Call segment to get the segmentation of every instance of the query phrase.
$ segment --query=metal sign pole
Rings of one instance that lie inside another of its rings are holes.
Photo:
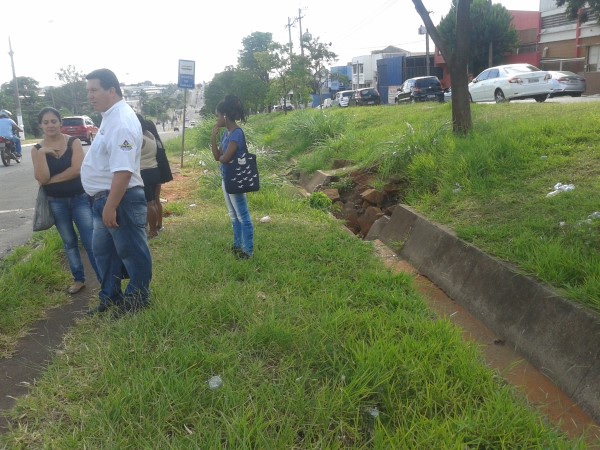
[[[187,96],[187,89],[194,89],[195,85],[195,61],[189,60],[179,60],[179,64],[178,87],[184,89],[183,123],[181,151],[181,168],[183,168],[185,130],[186,120]]]
[[[181,160],[180,165],[183,169],[184,153],[185,131],[186,118],[187,96],[187,89],[184,89],[184,98],[183,119],[182,137],[181,146]]]

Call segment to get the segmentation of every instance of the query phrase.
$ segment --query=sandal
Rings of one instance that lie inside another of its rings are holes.
[[[71,294],[75,294],[77,293],[85,287],[85,283],[81,282],[74,282],[67,290],[68,293]]]

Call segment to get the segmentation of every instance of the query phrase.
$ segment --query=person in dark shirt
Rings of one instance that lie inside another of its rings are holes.
[[[156,139],[157,147],[157,152],[156,157],[160,174],[160,183],[156,185],[155,197],[157,212],[157,228],[159,232],[163,230],[163,209],[160,197],[162,184],[169,182],[173,180],[173,176],[164,145],[161,139],[155,124],[150,120],[146,120],[148,129]]]
[[[61,237],[71,272],[73,276],[73,282],[68,289],[69,294],[75,294],[85,287],[85,274],[79,250],[79,239],[80,238],[96,276],[100,281],[100,275],[97,267],[92,248],[93,219],[90,200],[83,188],[80,177],[80,170],[84,155],[81,140],[61,133],[62,120],[59,112],[55,108],[48,107],[41,110],[38,115],[38,123],[44,134],[44,139],[33,147],[31,153],[34,169],[34,175],[39,184],[43,187],[48,197],[50,207],[55,219],[55,224]],[[78,228],[79,238],[76,231],[74,225]]]

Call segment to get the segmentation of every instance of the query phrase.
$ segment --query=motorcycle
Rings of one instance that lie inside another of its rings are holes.
[[[0,158],[5,166],[10,166],[11,160],[15,160],[18,164],[21,162],[22,157],[15,154],[16,149],[14,143],[8,139],[0,136]]]

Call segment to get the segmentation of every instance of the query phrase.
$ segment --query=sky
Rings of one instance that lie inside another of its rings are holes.
[[[2,2],[3,25],[0,29],[0,85],[13,79],[9,50],[9,37],[11,42],[16,76],[34,77],[41,87],[62,85],[55,74],[70,65],[83,74],[102,67],[112,69],[122,83],[133,84],[148,81],[158,84],[178,83],[179,60],[195,60],[195,83],[208,82],[226,67],[237,65],[238,52],[243,48],[242,40],[254,32],[271,32],[274,41],[288,45],[291,31],[293,50],[299,52],[300,24],[303,33],[307,31],[323,43],[331,43],[330,49],[339,56],[335,65],[344,65],[355,56],[367,55],[391,45],[413,52],[425,52],[425,36],[417,33],[422,22],[410,0],[372,0],[359,9],[347,6],[353,2],[334,0],[231,0],[224,2],[154,2],[135,0],[104,0],[100,1],[64,0],[59,1],[26,0]],[[423,0],[425,7],[432,12],[432,19],[435,24],[450,10],[451,0]],[[511,10],[539,11],[539,0],[492,0]]]

